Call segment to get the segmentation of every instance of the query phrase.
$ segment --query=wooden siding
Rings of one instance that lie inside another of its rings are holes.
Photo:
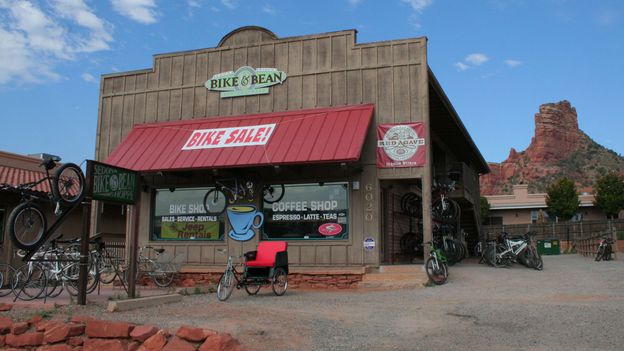
[[[96,151],[96,160],[104,160],[137,123],[169,121],[216,116],[227,116],[354,104],[375,103],[374,122],[369,131],[361,159],[363,171],[350,177],[349,181],[360,180],[361,189],[350,191],[350,240],[329,243],[314,241],[289,243],[289,257],[292,264],[306,266],[358,266],[379,264],[379,251],[363,251],[363,238],[371,236],[380,242],[379,179],[423,177],[423,169],[376,169],[375,164],[375,125],[379,123],[395,123],[413,121],[428,121],[428,91],[426,53],[426,38],[421,38],[357,44],[354,30],[272,40],[269,35],[251,30],[243,30],[228,35],[220,47],[154,56],[153,69],[104,75],[101,83],[100,106]],[[236,69],[246,65],[254,67],[274,67],[287,73],[288,77],[285,83],[268,88],[271,93],[264,95],[220,99],[218,92],[207,91],[204,82],[215,74]],[[185,255],[190,263],[207,265],[224,263],[225,259],[216,252],[216,248],[228,246],[234,254],[254,249],[257,242],[257,236],[252,241],[241,243],[231,241],[215,244],[180,243],[170,244],[152,243]],[[140,243],[145,244],[148,239],[151,199],[142,192]],[[368,183],[372,188],[374,217],[370,222],[364,219],[364,188]],[[189,180],[196,185],[199,180]]]

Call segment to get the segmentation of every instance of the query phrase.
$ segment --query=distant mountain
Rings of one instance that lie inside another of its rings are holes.
[[[501,163],[489,163],[491,173],[480,177],[481,195],[511,194],[513,184],[528,184],[530,193],[544,192],[547,186],[562,176],[566,176],[575,181],[579,190],[586,191],[591,191],[596,180],[611,169],[624,174],[624,158],[615,152],[600,145],[578,128],[577,110],[566,100],[555,103],[549,103],[539,106],[539,113],[535,114],[535,133],[526,151],[518,152],[512,148],[507,159]]]

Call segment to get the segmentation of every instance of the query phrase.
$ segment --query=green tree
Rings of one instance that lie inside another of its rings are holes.
[[[618,174],[614,172],[610,172],[597,180],[596,184],[594,205],[602,209],[609,218],[616,218],[621,210],[624,209],[624,179]]]
[[[548,207],[548,211],[551,216],[556,217],[560,220],[567,221],[571,219],[577,212],[579,205],[578,195],[574,181],[564,177],[547,187],[547,194],[546,203]]]
[[[489,217],[489,213],[491,208],[491,206],[489,202],[486,197],[481,197],[480,200],[480,215],[481,223],[485,223],[488,217]]]

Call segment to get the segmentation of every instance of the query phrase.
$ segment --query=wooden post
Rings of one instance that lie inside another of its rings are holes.
[[[86,305],[86,297],[87,279],[89,263],[89,233],[90,227],[91,205],[91,200],[86,200],[83,204],[83,214],[82,233],[80,249],[79,274],[78,287],[78,304],[82,305]]]
[[[138,237],[139,225],[140,200],[141,201],[140,197],[135,205],[131,206],[132,211],[132,218],[133,222],[132,226],[132,230],[130,232],[129,248],[128,278],[128,298],[136,298],[136,285],[137,259]]]

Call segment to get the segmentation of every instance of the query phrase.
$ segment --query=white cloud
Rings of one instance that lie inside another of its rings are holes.
[[[511,59],[507,59],[503,62],[505,62],[505,64],[512,68],[515,67],[522,65],[523,63],[522,61]]]
[[[400,0],[403,2],[408,4],[414,11],[418,12],[422,12],[422,11],[433,3],[433,0]]]
[[[237,0],[221,0],[221,3],[226,7],[230,9],[234,9],[237,8],[238,4]]]
[[[22,0],[0,0],[0,84],[11,82],[24,83],[35,83],[60,79],[60,75],[54,71],[55,65],[62,61],[73,60],[80,54],[109,49],[109,43],[113,41],[112,34],[112,25],[100,18],[85,4],[84,0],[51,0],[41,3]]]
[[[458,68],[459,71],[464,71],[470,68],[470,66],[462,62],[457,62],[453,65]]]
[[[262,7],[262,12],[272,15],[274,15],[276,13],[275,9],[271,6],[267,4]]]
[[[82,79],[87,82],[97,82],[97,79],[92,75],[88,73],[83,73],[81,76]]]
[[[114,9],[120,14],[142,24],[151,24],[157,22],[157,13],[155,0],[111,0]]]
[[[201,8],[201,2],[197,0],[187,0],[187,4],[189,7],[196,8]]]
[[[485,54],[479,53],[472,53],[474,54],[469,54],[465,59],[464,61],[469,63],[475,66],[478,66],[488,61],[489,59]]]

